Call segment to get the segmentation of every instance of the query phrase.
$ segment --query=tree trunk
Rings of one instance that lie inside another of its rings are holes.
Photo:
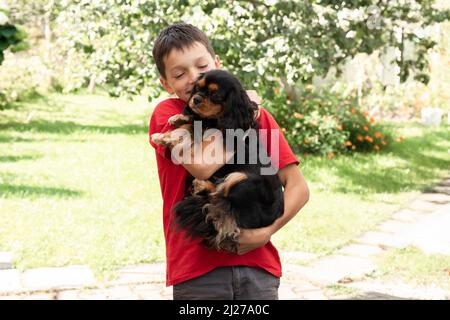
[[[96,79],[96,75],[94,74],[92,75],[91,75],[89,83],[87,90],[88,90],[88,93],[93,94],[95,91]]]

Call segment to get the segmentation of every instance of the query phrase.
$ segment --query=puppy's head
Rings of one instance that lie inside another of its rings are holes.
[[[228,72],[221,70],[212,70],[201,75],[192,89],[191,95],[188,101],[188,105],[194,113],[205,119],[219,119],[218,124],[221,129],[236,129],[240,128],[245,130],[255,126],[255,115],[258,108],[256,104],[250,100],[246,92],[238,80]]]

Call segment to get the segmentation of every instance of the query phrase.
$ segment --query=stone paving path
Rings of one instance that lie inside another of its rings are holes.
[[[330,256],[321,257],[313,254],[298,252],[281,252],[284,273],[279,293],[281,299],[302,299],[311,300],[346,299],[450,299],[450,291],[435,286],[429,287],[415,286],[399,281],[386,283],[363,276],[373,273],[377,268],[373,258],[391,248],[399,248],[411,245],[417,246],[426,253],[437,253],[450,255],[450,193],[450,177],[428,191],[422,194],[405,208],[393,214],[391,218],[381,224],[374,230],[366,233]],[[62,268],[43,268],[28,270],[22,273],[14,269],[0,270],[0,299],[148,299],[153,300],[172,299],[172,287],[165,287],[165,263],[154,263],[127,267],[119,270],[117,280],[105,283],[98,282],[88,266],[73,266]],[[345,288],[345,294],[338,294],[335,288]]]

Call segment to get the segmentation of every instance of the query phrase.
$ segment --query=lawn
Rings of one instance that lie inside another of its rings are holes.
[[[438,254],[426,254],[418,248],[413,246],[409,246],[401,249],[392,249],[377,258],[377,263],[380,269],[372,277],[380,279],[384,282],[395,281],[400,280],[417,285],[426,285],[443,288],[450,290],[450,256]]]
[[[163,261],[165,255],[162,228],[162,204],[154,153],[148,143],[147,128],[152,106],[143,98],[133,100],[113,99],[101,94],[93,95],[84,94],[72,95],[53,94],[47,97],[20,103],[13,108],[0,111],[0,251],[12,251],[15,267],[21,269],[78,264],[89,264],[99,278],[112,276],[114,269],[129,264]],[[301,168],[311,188],[311,200],[300,214],[273,237],[274,243],[282,250],[328,254],[348,243],[351,239],[372,228],[410,200],[429,185],[448,175],[450,140],[448,126],[437,129],[425,128],[418,124],[396,124],[389,125],[390,130],[404,136],[404,142],[393,145],[389,151],[377,154],[334,157],[330,160],[314,157],[301,158]]]

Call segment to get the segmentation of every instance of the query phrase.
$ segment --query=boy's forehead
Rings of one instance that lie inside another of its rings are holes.
[[[195,42],[189,46],[184,47],[180,49],[174,48],[164,57],[164,61],[167,72],[178,68],[183,68],[191,63],[196,62],[203,59],[209,59],[213,58],[204,45],[198,42]]]

